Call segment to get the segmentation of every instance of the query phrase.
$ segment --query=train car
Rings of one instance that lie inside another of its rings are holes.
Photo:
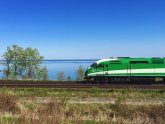
[[[150,80],[158,82],[163,82],[165,79],[165,58],[157,58],[159,57],[151,58],[139,58],[121,57],[116,57],[118,58],[102,59],[95,62],[97,63],[93,63],[90,67],[89,66],[85,73],[85,79],[88,81],[98,82],[101,81],[110,82],[123,81],[127,82],[139,80]]]

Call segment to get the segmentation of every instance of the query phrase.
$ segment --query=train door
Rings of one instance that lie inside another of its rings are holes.
[[[131,68],[132,68],[130,63],[128,63],[127,68],[127,75],[130,79],[131,75],[132,77],[131,72]]]
[[[108,76],[108,64],[105,64],[104,67],[104,75],[107,76]]]

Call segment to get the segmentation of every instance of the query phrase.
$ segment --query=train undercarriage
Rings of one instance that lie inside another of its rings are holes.
[[[94,83],[138,83],[142,84],[147,83],[163,83],[165,82],[165,78],[164,76],[160,77],[154,77],[156,76],[150,77],[152,76],[145,77],[147,76],[143,77],[145,76],[128,76],[130,77],[126,76],[87,76],[89,77],[85,77],[85,79],[87,82]]]

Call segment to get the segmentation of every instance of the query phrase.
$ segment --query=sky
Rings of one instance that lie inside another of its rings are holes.
[[[124,56],[127,57],[165,57],[165,0],[0,0],[0,59],[1,59],[8,46],[15,44],[24,48],[29,47],[36,48],[45,59],[95,59]]]

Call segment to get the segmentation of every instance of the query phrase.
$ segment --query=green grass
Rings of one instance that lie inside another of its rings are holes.
[[[155,99],[160,98],[165,99],[165,91],[164,89],[156,90],[149,90],[131,89],[118,89],[104,90],[97,88],[94,87],[90,89],[78,89],[58,89],[40,88],[14,88],[10,89],[6,88],[2,88],[0,89],[0,93],[6,92],[17,95],[17,96],[22,97],[36,96],[43,97],[76,97],[87,98],[91,97],[102,98],[115,98],[122,97],[132,99],[136,98],[137,100],[138,98],[145,99],[143,98],[150,99]]]
[[[96,124],[96,121],[92,120],[87,120],[83,121],[83,124]]]
[[[0,119],[0,123],[3,124],[17,124],[18,122],[18,118],[17,118],[13,116],[1,116]]]

